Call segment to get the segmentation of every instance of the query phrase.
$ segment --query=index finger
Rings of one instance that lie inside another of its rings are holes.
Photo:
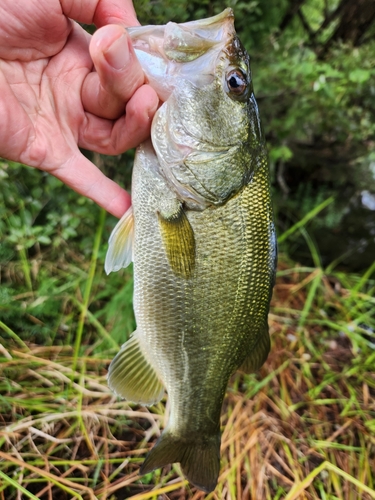
[[[49,172],[77,192],[91,199],[100,206],[119,219],[124,214],[131,204],[130,194],[113,181],[107,177],[92,163],[80,153],[78,150],[68,158],[65,163]]]
[[[108,24],[121,24],[125,26],[134,26],[140,24],[137,19],[132,0],[60,0],[61,5],[64,15],[81,23],[90,24],[95,24],[98,28]]]

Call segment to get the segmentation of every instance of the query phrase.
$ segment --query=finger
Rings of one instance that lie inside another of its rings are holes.
[[[125,26],[136,26],[140,24],[137,19],[136,13],[133,4],[132,0],[100,0],[93,19],[94,24],[99,27],[109,24],[121,24]],[[92,0],[82,0],[89,3]]]
[[[93,164],[79,152],[78,152],[67,161],[56,169],[50,171],[53,175],[80,194],[89,198],[116,217],[120,218],[130,206],[131,202],[130,195],[122,188],[113,181],[108,178]]]
[[[97,71],[89,74],[84,81],[82,89],[82,102],[86,111],[101,117],[111,119],[117,119],[124,111],[124,105],[138,88],[144,83],[145,79],[143,71],[136,56],[130,40],[124,28],[118,25],[110,25],[100,29],[93,35],[90,45],[90,54]]]
[[[149,85],[142,85],[134,94],[127,104],[125,114],[115,121],[105,120],[92,114],[86,113],[86,123],[81,129],[79,139],[79,146],[83,148],[95,151],[103,154],[114,155],[119,154],[129,149],[137,146],[149,137],[152,119],[158,107],[159,101],[157,94]]]
[[[135,12],[132,0],[60,0],[63,13],[68,17],[81,23],[90,24],[94,24],[99,27],[109,24],[122,24],[125,26],[132,26],[139,25]]]

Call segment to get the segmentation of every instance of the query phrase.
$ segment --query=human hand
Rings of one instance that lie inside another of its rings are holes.
[[[130,197],[123,189],[107,177],[79,152],[79,147],[110,155],[117,154],[136,146],[148,137],[152,118],[158,106],[158,98],[153,89],[144,83],[144,74],[137,60],[124,27],[138,24],[131,0],[19,0],[2,0],[0,4],[0,156],[32,166],[51,173],[78,192],[90,198],[117,217],[121,217],[130,204]],[[70,19],[102,27],[92,37]]]

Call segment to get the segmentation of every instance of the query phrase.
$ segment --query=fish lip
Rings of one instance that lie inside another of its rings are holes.
[[[233,18],[234,20],[234,12],[232,8],[228,7],[225,10],[220,13],[214,16],[208,18],[200,19],[202,20],[190,21],[182,24],[188,25],[193,24],[197,24],[206,25],[208,26],[214,24],[218,22],[222,22],[225,18]]]
[[[214,71],[217,59],[225,46],[232,43],[235,34],[233,9],[228,8],[219,14],[210,18],[177,24],[172,22],[159,26],[145,26],[128,28],[127,30],[131,38],[134,49],[145,74],[145,79],[156,91],[161,101],[165,102],[178,84],[178,80],[187,78],[194,82],[199,78],[199,83],[209,83],[214,77]]]
[[[234,24],[234,14],[232,8],[226,8],[223,12],[208,18],[181,23],[170,22],[164,25],[147,25],[127,28],[127,31],[132,41],[134,48],[163,57],[162,44],[162,40],[164,41],[166,32],[171,25],[177,26],[185,32],[197,37],[208,42],[212,42],[211,46],[224,45],[233,40],[236,35]],[[219,25],[217,33],[215,30],[215,25]],[[208,45],[207,50],[210,50]]]
[[[233,9],[228,7],[223,11],[216,15],[211,17],[187,22],[183,23],[178,23],[180,26],[194,29],[195,28],[207,28],[211,27],[216,24],[222,24],[226,19],[230,20],[231,18],[234,22],[234,14]],[[126,28],[129,35],[132,40],[134,40],[140,36],[148,32],[155,31],[155,28],[162,33],[167,25],[146,25],[144,26],[130,27]],[[234,26],[232,30],[234,33]]]

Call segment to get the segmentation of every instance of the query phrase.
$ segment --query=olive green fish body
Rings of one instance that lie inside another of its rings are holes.
[[[265,161],[252,180],[224,205],[208,208],[202,212],[188,211],[187,215],[195,236],[195,267],[191,279],[177,278],[171,269],[163,247],[158,219],[155,215],[160,209],[157,193],[168,193],[168,187],[160,177],[155,178],[144,166],[148,149],[152,161],[151,148],[141,147],[134,168],[133,187],[135,227],[134,256],[135,295],[134,302],[138,331],[144,338],[161,380],[167,389],[171,407],[167,432],[171,440],[172,454],[177,451],[175,461],[180,461],[177,447],[180,441],[191,443],[194,447],[212,441],[217,449],[220,443],[219,432],[220,411],[228,380],[232,373],[248,359],[254,371],[261,366],[268,352],[269,343],[267,317],[274,271],[274,253],[275,247],[268,181],[268,167]],[[198,468],[205,466],[194,456]],[[144,467],[153,467],[155,463],[151,462]],[[217,461],[218,449],[214,456]]]
[[[255,371],[263,364],[270,349],[267,319],[276,265],[276,245],[270,196],[269,175],[264,143],[259,123],[258,112],[252,91],[247,54],[229,28],[216,52],[210,78],[204,78],[202,84],[181,77],[153,120],[152,139],[138,148],[134,165],[132,187],[133,208],[115,230],[109,253],[109,270],[116,270],[129,260],[130,247],[125,245],[133,230],[132,249],[134,268],[134,309],[138,328],[112,363],[109,372],[109,384],[120,396],[146,405],[159,401],[166,387],[170,404],[169,420],[166,428],[144,462],[141,472],[145,473],[170,463],[180,462],[183,472],[193,484],[206,491],[214,490],[220,468],[220,413],[229,377],[240,367],[247,372]],[[119,241],[124,241],[127,257],[122,260],[121,251],[116,250]],[[200,56],[199,48],[202,44],[193,42],[193,48]],[[233,74],[237,81],[229,81]]]

